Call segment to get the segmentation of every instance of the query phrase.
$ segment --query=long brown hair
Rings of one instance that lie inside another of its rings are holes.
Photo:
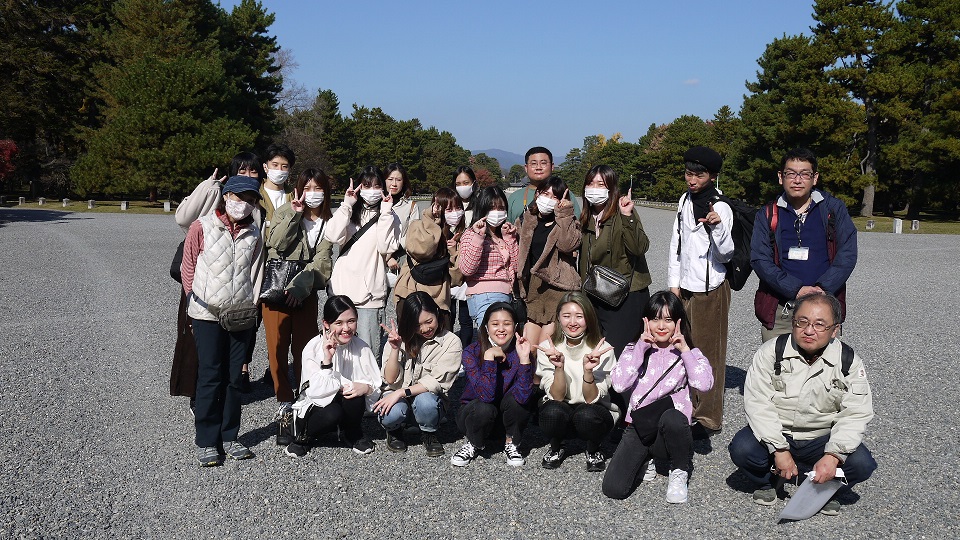
[[[618,207],[620,195],[619,190],[619,177],[615,170],[607,165],[597,165],[590,169],[590,171],[586,174],[584,182],[584,190],[598,174],[602,177],[604,184],[608,191],[608,198],[605,206],[601,213],[600,223],[604,223],[618,213]],[[592,213],[592,205],[585,199],[585,205],[590,207],[585,208],[580,217],[582,231],[586,231],[589,223],[593,220]]]
[[[297,193],[302,196],[306,185],[312,179],[324,193],[324,198],[319,208],[320,219],[327,221],[332,217],[331,204],[332,193],[331,180],[322,169],[308,168],[300,173],[296,185]]]
[[[461,233],[465,230],[465,215],[454,229],[445,220],[446,209],[451,205],[463,211],[463,204],[458,194],[452,189],[444,187],[437,190],[431,202],[431,208],[438,205],[441,209],[439,216],[432,216],[435,218],[439,218],[442,231],[437,250],[437,257],[441,258],[448,255],[449,251],[446,242],[456,234]]]

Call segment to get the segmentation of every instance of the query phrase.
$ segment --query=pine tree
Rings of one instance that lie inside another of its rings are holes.
[[[102,126],[83,133],[89,152],[80,158],[73,169],[77,189],[82,193],[132,194],[154,189],[185,190],[241,149],[250,149],[257,134],[243,123],[230,117],[226,108],[235,96],[235,89],[228,82],[215,32],[201,33],[198,29],[211,22],[199,14],[192,2],[156,0],[122,0],[114,6],[115,21],[101,37],[110,61],[99,64],[94,71],[97,97],[102,101]]]

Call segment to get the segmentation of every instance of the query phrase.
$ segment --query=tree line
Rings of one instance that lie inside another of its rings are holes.
[[[408,168],[419,192],[430,192],[449,183],[457,166],[472,164],[482,184],[503,184],[523,175],[522,167],[503,172],[495,159],[463,149],[451,132],[423,126],[418,119],[394,119],[378,107],[357,105],[345,116],[334,90],[320,89],[312,100],[282,77],[291,65],[269,30],[275,18],[259,1],[244,0],[228,12],[210,0],[29,0],[9,1],[0,13],[0,97],[6,109],[0,120],[0,181],[6,191],[29,181],[49,192],[89,195],[180,195],[240,150],[262,150],[271,142],[287,142],[299,156],[297,167],[319,166],[343,182],[367,165],[400,162]],[[877,211],[940,212],[955,218],[960,212],[960,176],[954,174],[960,156],[960,0],[818,0],[813,7],[815,24],[810,33],[773,39],[759,59],[756,80],[748,81],[739,113],[724,105],[711,119],[683,116],[663,125],[651,125],[637,143],[623,141],[621,134],[587,136],[582,146],[557,157],[557,173],[578,190],[591,166],[601,163],[612,165],[637,197],[674,201],[685,188],[678,156],[689,146],[706,143],[725,157],[719,185],[726,194],[757,203],[776,195],[778,158],[786,149],[807,145],[821,156],[821,183],[863,216]]]

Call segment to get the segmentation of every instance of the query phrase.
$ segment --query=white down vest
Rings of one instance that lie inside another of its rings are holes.
[[[254,301],[253,265],[261,247],[261,235],[259,229],[252,224],[242,229],[235,240],[231,233],[216,214],[210,214],[200,218],[203,234],[203,250],[198,257],[193,282],[192,292],[187,314],[194,319],[213,321],[219,320],[206,306],[211,306],[215,309],[246,301]]]

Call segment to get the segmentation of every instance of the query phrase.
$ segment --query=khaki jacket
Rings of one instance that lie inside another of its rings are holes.
[[[596,236],[595,220],[590,219],[583,233],[582,247],[579,262],[580,277],[585,278],[590,265],[602,265],[616,270],[625,276],[633,275],[630,292],[639,291],[649,286],[652,282],[644,253],[649,249],[649,240],[635,209],[633,215],[628,217],[618,213],[600,225],[600,235]]]
[[[830,436],[824,452],[835,454],[843,459],[856,450],[862,442],[867,423],[873,418],[872,396],[862,360],[855,354],[847,376],[842,375],[840,341],[835,339],[830,342],[820,359],[808,366],[797,351],[792,336],[785,347],[780,376],[776,376],[774,368],[776,340],[767,341],[758,350],[747,373],[744,390],[744,406],[749,425],[756,437],[771,451],[788,448],[787,434],[796,440],[809,440],[826,435]]]
[[[461,364],[462,345],[458,336],[449,331],[439,329],[435,337],[426,341],[421,348],[419,358],[409,358],[402,346],[398,353],[401,367],[398,379],[392,384],[386,384],[385,392],[402,390],[420,382],[428,391],[446,399],[451,388],[457,378]],[[381,377],[385,377],[386,364],[392,350],[389,342],[384,345],[382,353],[383,363],[381,370]]]
[[[582,283],[576,265],[576,252],[580,248],[582,237],[579,222],[575,219],[572,205],[555,208],[555,224],[548,234],[544,250],[531,267],[528,262],[530,248],[534,233],[539,220],[527,207],[522,217],[516,224],[519,235],[518,281],[522,298],[527,297],[525,276],[529,274],[537,276],[545,282],[558,289],[566,291],[576,291],[581,289]]]
[[[266,243],[267,249],[267,259],[282,259],[306,262],[304,269],[293,278],[286,288],[299,300],[303,300],[313,292],[324,289],[332,273],[332,243],[324,238],[322,229],[316,246],[310,246],[307,236],[302,224],[303,214],[294,211],[288,202],[275,211],[273,215],[272,233]],[[320,222],[319,226],[326,227],[328,223]]]
[[[460,285],[463,281],[463,277],[457,265],[458,247],[449,250],[450,259],[449,270],[449,275],[441,285],[426,285],[419,283],[412,277],[410,263],[417,264],[429,262],[436,259],[439,244],[442,240],[442,228],[433,220],[432,209],[427,208],[419,219],[411,222],[407,231],[406,244],[406,250],[409,258],[401,266],[400,273],[394,289],[394,294],[396,301],[405,298],[414,292],[421,291],[428,292],[441,309],[450,311],[450,287]]]

